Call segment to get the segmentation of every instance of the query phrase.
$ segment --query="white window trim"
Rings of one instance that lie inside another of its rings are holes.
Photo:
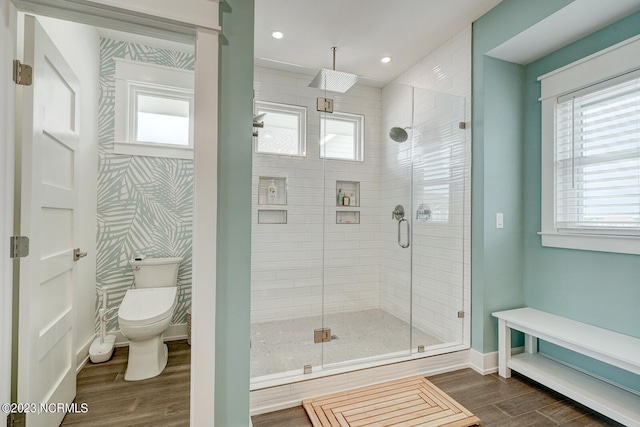
[[[319,156],[321,159],[353,162],[364,162],[364,137],[365,115],[342,112],[335,111],[332,113],[322,113],[327,114],[326,118],[334,118],[345,121],[356,123],[356,130],[354,152],[356,155],[356,159],[349,159],[329,157],[323,155],[324,147],[321,143],[320,148]],[[319,137],[322,139],[322,135]]]
[[[542,246],[640,255],[640,236],[604,234],[560,231],[555,228],[555,125],[557,98],[561,96],[593,85],[640,68],[640,36],[636,36],[556,70],[539,77],[541,84],[542,122],[542,168],[541,172],[542,198],[542,229],[540,233],[542,240]]]
[[[254,152],[255,154],[272,156],[306,158],[306,136],[307,128],[306,124],[307,108],[303,106],[281,103],[259,100],[255,100],[255,114],[258,114],[259,110],[269,110],[298,115],[298,154],[283,154],[266,151],[258,151],[258,137],[254,138]],[[268,111],[267,112],[267,121],[268,119]],[[261,132],[259,128],[257,132]]]
[[[175,158],[182,159],[193,159],[194,123],[195,119],[194,75],[193,71],[119,58],[114,58],[116,66],[115,79],[115,127],[114,154],[123,154]],[[135,100],[131,94],[141,90],[148,90],[155,94],[171,97],[181,96],[190,99],[190,134],[188,146],[139,142],[135,141]]]

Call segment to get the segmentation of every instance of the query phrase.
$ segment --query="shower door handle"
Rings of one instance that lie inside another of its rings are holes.
[[[408,248],[410,245],[410,225],[407,219],[403,218],[398,221],[398,243],[400,247],[404,248]],[[407,239],[405,244],[402,243],[401,238],[401,224],[406,221],[407,229]]]

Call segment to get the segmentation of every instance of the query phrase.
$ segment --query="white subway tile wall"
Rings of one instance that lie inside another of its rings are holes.
[[[259,322],[289,319],[325,314],[376,308],[380,307],[379,296],[380,241],[379,236],[379,201],[381,89],[357,85],[344,94],[330,93],[307,87],[313,76],[255,67],[255,99],[307,107],[307,149],[305,158],[258,154],[253,155],[252,288],[252,322]],[[365,149],[363,162],[320,159],[319,134],[321,115],[316,109],[318,96],[334,98],[334,111],[365,115],[364,126]],[[287,224],[257,224],[257,211],[271,208],[258,203],[258,183],[261,177],[281,177],[287,180],[287,205],[272,207],[287,210]],[[336,181],[354,181],[360,183],[360,206],[336,207]],[[359,211],[360,224],[336,224],[336,213],[338,211]],[[268,113],[264,118],[265,123],[269,120]]]
[[[252,322],[263,322],[358,310],[381,308],[409,323],[410,303],[413,303],[413,324],[447,342],[470,343],[470,193],[471,134],[469,129],[459,131],[457,118],[449,128],[441,127],[442,112],[460,108],[460,121],[470,122],[471,72],[471,30],[469,26],[406,72],[394,82],[409,86],[391,85],[381,89],[357,84],[345,94],[327,93],[334,101],[334,111],[365,115],[365,146],[364,163],[319,159],[319,134],[320,114],[316,110],[316,97],[324,95],[322,91],[306,87],[313,76],[256,67],[254,81],[255,99],[304,106],[307,110],[307,149],[305,158],[257,154],[253,155],[252,288]],[[260,177],[286,177],[287,205],[270,206],[258,203],[258,184]],[[396,204],[402,204],[413,227],[413,252],[398,245],[397,221],[390,218]],[[411,140],[401,143],[393,142],[387,134],[391,127],[407,128],[410,137],[415,131],[421,142],[412,152],[422,166],[414,167],[414,206],[411,205]],[[360,182],[359,207],[336,207],[336,181]],[[287,224],[257,224],[258,209],[287,209]],[[336,224],[337,210],[360,211],[360,224]],[[416,222],[416,208],[421,203],[428,204],[434,214],[428,222]],[[452,135],[458,135],[463,143],[448,146]],[[416,107],[414,112],[411,86],[416,86]],[[466,319],[458,319],[458,311],[464,311]],[[413,277],[413,296],[410,295],[411,273]]]

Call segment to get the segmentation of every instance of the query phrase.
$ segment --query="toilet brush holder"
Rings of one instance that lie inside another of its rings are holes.
[[[109,360],[113,354],[114,350],[115,339],[116,339],[115,335],[108,334],[102,340],[102,337],[97,337],[93,342],[90,347],[89,352],[90,359],[92,363],[101,363],[105,362]]]
[[[89,352],[90,359],[92,363],[100,363],[108,361],[113,354],[116,336],[111,334],[107,335],[106,332],[106,317],[107,313],[114,310],[107,310],[104,308],[99,309],[100,329],[100,336],[94,339],[90,347]]]

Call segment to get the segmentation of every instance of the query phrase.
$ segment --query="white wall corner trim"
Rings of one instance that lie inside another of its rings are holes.
[[[218,55],[219,51],[218,32],[200,28],[197,32],[196,47],[196,117],[194,165],[195,173],[193,243],[192,307],[191,403],[190,426],[209,425],[214,418],[215,380],[216,268],[217,249],[214,243],[217,239],[217,207],[218,121]]]

